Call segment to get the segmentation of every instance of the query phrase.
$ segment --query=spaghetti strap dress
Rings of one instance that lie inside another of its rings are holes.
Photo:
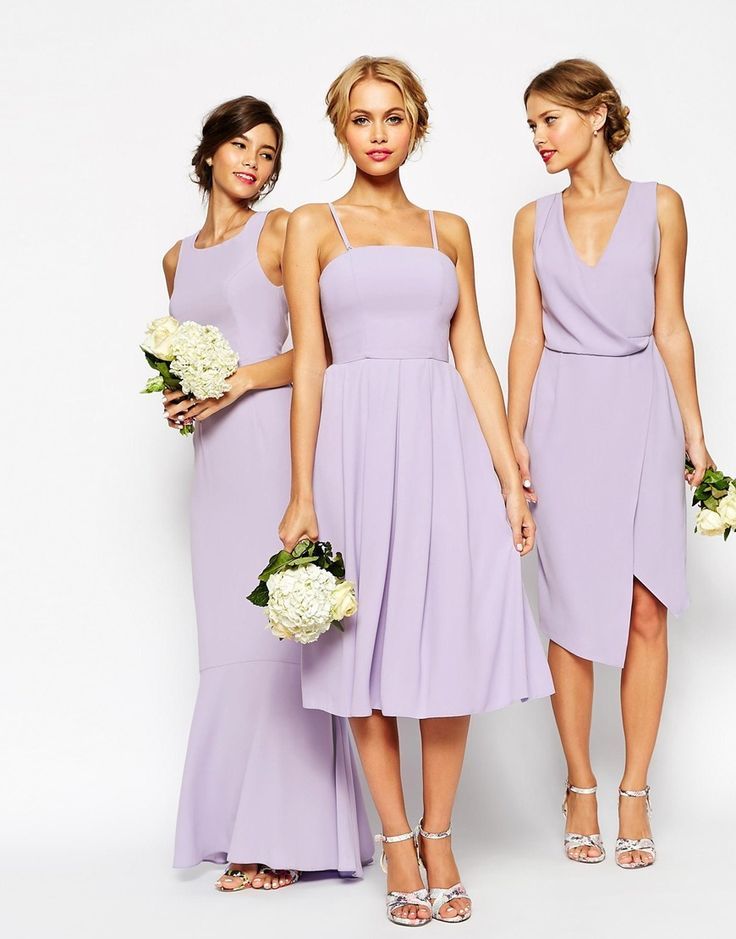
[[[685,490],[683,425],[668,372],[654,340],[655,280],[660,244],[655,182],[631,182],[620,214],[604,253],[594,267],[580,260],[566,228],[561,192],[537,199],[533,262],[542,294],[544,349],[532,390],[526,439],[538,502],[536,506],[540,624],[543,632],[559,645],[585,659],[621,667],[626,657],[634,577],[642,583],[671,611],[678,615],[687,607]]]
[[[333,358],[325,373],[314,472],[314,498],[320,536],[345,554],[346,577],[357,583],[358,612],[343,621],[344,633],[333,629],[303,650],[302,683],[304,705],[340,715],[365,716],[376,710],[386,715],[420,718],[458,716],[487,711],[552,692],[552,682],[521,580],[521,561],[515,549],[501,491],[488,448],[462,378],[449,360],[449,327],[458,304],[459,290],[454,262],[439,249],[433,213],[429,213],[430,246],[351,245],[334,205],[329,207],[346,249],[325,267],[320,278],[321,306]]]
[[[202,862],[260,862],[275,868],[336,871],[360,876],[362,862],[372,857],[373,847],[345,720],[302,708],[299,646],[277,640],[265,627],[263,612],[245,600],[254,579],[275,547],[277,525],[289,492],[289,429],[290,387],[253,391],[196,426],[194,437],[194,472],[191,505],[191,550],[199,645],[200,680],[182,781],[176,833],[174,867],[188,867]],[[209,248],[196,248],[194,235],[182,241],[169,312],[178,319],[217,325],[240,357],[241,366],[281,354],[289,329],[284,291],[270,282],[260,266],[256,249],[268,213],[255,213],[235,237]]]

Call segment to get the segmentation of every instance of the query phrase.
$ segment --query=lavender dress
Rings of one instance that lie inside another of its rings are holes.
[[[194,438],[195,460],[192,502],[192,557],[201,672],[180,797],[174,865],[187,868],[202,861],[261,862],[273,867],[360,873],[362,860],[372,857],[373,847],[354,766],[346,723],[329,715],[302,709],[300,689],[300,649],[295,643],[278,641],[265,627],[264,613],[245,599],[268,556],[278,548],[276,529],[289,493],[289,387],[252,392],[197,426]],[[239,234],[218,246],[196,249],[193,235],[182,242],[170,311],[176,318],[217,325],[240,355],[241,365],[279,355],[287,336],[287,311],[283,290],[266,279],[257,257],[257,245],[267,214],[254,214]]]
[[[448,361],[448,330],[459,300],[455,265],[438,247],[433,216],[429,214],[432,247],[351,246],[333,206],[329,206],[347,249],[324,268],[320,283],[322,310],[334,360],[325,373],[314,477],[314,493],[320,536],[344,552],[347,577],[357,582],[359,611],[344,621],[345,633],[333,630],[304,649],[302,671],[303,704],[339,715],[366,716],[375,708],[387,715],[414,717],[456,716],[485,711],[552,692],[551,679],[522,586],[520,558],[513,545],[499,484],[479,423],[460,375]]]
[[[660,237],[656,211],[656,182],[632,182],[614,231],[602,257],[593,268],[580,260],[565,225],[561,193],[550,195],[536,201],[535,267],[542,294],[545,346],[532,392],[526,438],[531,457],[531,471],[539,502],[536,508],[540,613],[542,630],[556,643],[584,658],[620,667],[625,663],[634,577],[641,581],[672,611],[679,614],[687,605],[685,558],[684,440],[682,423],[670,379],[652,335],[654,319],[654,276],[658,261]]]

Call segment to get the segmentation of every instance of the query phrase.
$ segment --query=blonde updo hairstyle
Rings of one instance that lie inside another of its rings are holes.
[[[405,62],[395,58],[361,56],[348,65],[331,84],[325,98],[327,116],[331,122],[335,135],[347,158],[346,132],[350,113],[350,93],[358,82],[370,78],[393,83],[400,90],[411,129],[409,156],[416,150],[429,132],[429,118],[426,95],[418,77]]]
[[[630,136],[629,108],[625,106],[607,74],[597,64],[585,59],[567,59],[538,74],[523,92],[525,105],[531,93],[537,93],[584,114],[589,114],[601,105],[607,106],[607,117],[602,129],[610,155],[619,151]]]

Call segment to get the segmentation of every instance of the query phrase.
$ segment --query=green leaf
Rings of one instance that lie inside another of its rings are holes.
[[[315,562],[315,559],[307,555],[301,557],[293,559],[288,566],[291,568],[296,568],[300,566],[304,566],[312,564],[315,564],[315,566],[319,566],[318,562]]]
[[[305,539],[297,543],[296,545],[291,553],[294,558],[299,558],[309,550],[313,543],[310,541]]]
[[[271,574],[275,573],[290,565],[293,560],[292,554],[282,549],[270,558],[268,565],[264,569],[259,576],[259,580],[265,582]]]
[[[339,579],[344,579],[345,575],[345,570],[344,561],[341,553],[339,551],[331,562],[328,569],[333,575]]]
[[[267,606],[269,598],[269,593],[267,585],[263,582],[259,582],[255,589],[245,598],[255,605],[261,607]]]
[[[724,541],[727,540],[732,530],[732,528],[728,527],[724,532]]]
[[[163,376],[159,375],[149,378],[144,389],[141,390],[140,394],[145,394],[158,392],[162,392],[165,387]]]
[[[331,624],[331,627],[338,629],[339,631],[344,633],[344,628],[340,621],[334,620],[333,620]]]
[[[717,499],[712,496],[706,499],[704,503],[704,507],[713,511],[718,511],[718,503]]]

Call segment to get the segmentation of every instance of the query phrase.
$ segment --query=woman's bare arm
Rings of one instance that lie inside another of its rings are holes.
[[[510,438],[503,395],[498,377],[487,351],[482,331],[476,296],[473,253],[468,226],[462,218],[445,213],[438,213],[443,235],[456,251],[457,257],[456,267],[460,293],[459,301],[450,329],[450,342],[456,367],[468,392],[504,495],[517,549],[524,555],[532,549],[534,527],[524,499],[517,465]]]
[[[706,447],[698,398],[693,343],[684,312],[684,281],[687,244],[687,228],[683,204],[679,194],[667,186],[657,185],[657,213],[661,236],[660,255],[655,278],[655,309],[654,338],[667,368],[674,390],[683,423],[686,449],[696,471],[686,477],[692,486],[699,485],[707,469],[714,465]]]

